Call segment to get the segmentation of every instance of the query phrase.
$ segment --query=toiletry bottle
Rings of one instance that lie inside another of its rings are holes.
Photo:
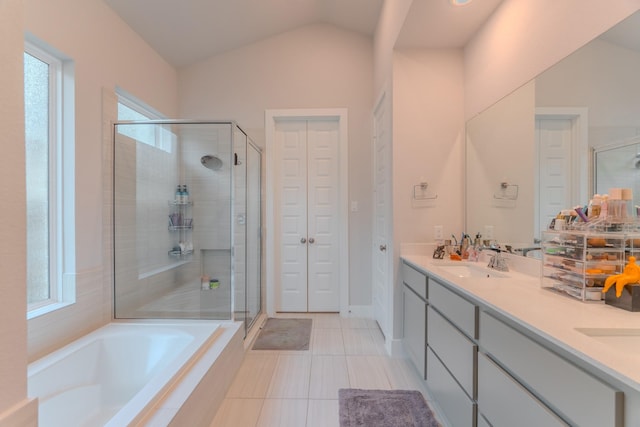
[[[622,216],[625,218],[633,217],[633,212],[632,208],[633,200],[633,190],[630,188],[623,188],[621,193],[622,197]]]
[[[605,194],[600,197],[602,198],[601,205],[601,209],[600,216],[599,218],[603,220],[607,220],[609,215],[608,214],[608,195]]]
[[[181,203],[181,186],[177,184],[174,198],[174,202],[177,203]]]
[[[595,194],[591,200],[590,203],[588,213],[588,218],[590,219],[594,219],[599,217],[601,212],[601,208],[602,200],[600,194]]]
[[[183,187],[183,199],[182,203],[187,204],[189,200],[189,194],[186,183]]]
[[[464,259],[468,259],[469,255],[468,251],[470,244],[470,239],[468,235],[463,233],[463,236],[461,240],[460,254],[463,260]]]
[[[607,205],[608,217],[615,221],[619,221],[622,217],[621,213],[622,197],[622,188],[610,188],[609,192]]]

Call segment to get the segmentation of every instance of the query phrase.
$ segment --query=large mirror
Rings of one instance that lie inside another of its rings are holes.
[[[465,220],[467,232],[520,248],[534,247],[550,220],[561,210],[585,204],[595,192],[606,193],[611,186],[633,188],[635,204],[640,204],[640,145],[637,137],[640,133],[640,11],[572,54],[472,119],[467,122]]]

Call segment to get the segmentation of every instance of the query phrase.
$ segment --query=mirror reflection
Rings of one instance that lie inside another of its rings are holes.
[[[640,160],[639,140],[635,140],[640,133],[640,87],[637,83],[640,67],[640,13],[636,13],[467,122],[466,166],[466,230],[470,234],[480,233],[484,239],[494,239],[502,244],[509,244],[516,248],[529,248],[536,245],[541,233],[560,210],[586,204],[595,192],[606,193],[610,187],[634,188],[634,204],[638,204],[640,193],[636,160]]]

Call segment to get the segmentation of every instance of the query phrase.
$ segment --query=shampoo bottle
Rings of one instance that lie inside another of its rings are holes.
[[[189,194],[186,183],[183,187],[183,192],[182,203],[187,204],[189,200]]]

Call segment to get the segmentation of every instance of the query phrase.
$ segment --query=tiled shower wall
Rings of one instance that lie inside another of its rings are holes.
[[[191,317],[230,318],[230,260],[231,252],[230,229],[230,163],[232,156],[230,144],[230,125],[182,125],[176,132],[179,141],[171,153],[133,141],[119,143],[116,153],[116,194],[117,218],[115,251],[116,269],[116,317],[145,317],[145,312],[138,310],[173,293],[173,297],[166,300],[167,317]],[[177,232],[168,230],[169,203],[174,199],[175,187],[180,184],[188,186],[192,206],[193,229],[183,236],[193,242],[194,252],[186,264],[169,267],[178,260],[169,257],[168,252],[179,240]],[[217,172],[203,167],[199,159],[206,154],[216,155],[224,161],[222,167]],[[201,291],[201,277],[204,273],[221,282],[220,289]],[[155,302],[152,315],[161,315],[160,306]],[[176,292],[189,295],[175,298]],[[189,302],[190,307],[184,307],[185,301]],[[169,306],[178,303],[181,307]]]
[[[218,125],[194,126],[183,127],[179,133],[185,182],[189,187],[190,198],[193,202],[193,214],[194,220],[192,238],[194,249],[194,261],[185,271],[188,276],[199,278],[204,275],[220,280],[220,288],[202,292],[199,299],[202,313],[210,315],[215,318],[229,318],[231,307],[231,252],[232,248],[231,233],[231,179],[233,156],[231,144],[231,124]],[[203,155],[216,156],[222,160],[222,167],[217,170],[206,169],[200,162]]]

